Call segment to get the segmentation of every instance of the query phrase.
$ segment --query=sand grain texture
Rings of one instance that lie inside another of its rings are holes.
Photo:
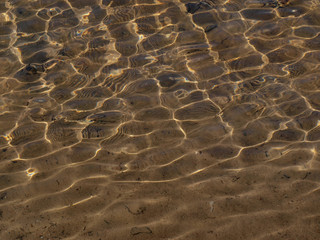
[[[0,239],[9,240],[61,239],[66,240],[92,239],[97,240],[271,240],[320,240],[320,234],[320,67],[320,3],[314,0],[98,0],[8,0],[0,2]]]

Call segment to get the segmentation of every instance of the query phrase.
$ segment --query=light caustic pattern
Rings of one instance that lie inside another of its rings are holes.
[[[28,240],[41,239],[142,239],[146,240],[241,239],[320,239],[320,166],[319,162],[320,126],[320,8],[318,0],[189,0],[1,0],[0,8],[0,238],[5,240],[18,239]]]

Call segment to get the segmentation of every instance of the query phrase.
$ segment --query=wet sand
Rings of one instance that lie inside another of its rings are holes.
[[[320,232],[320,2],[315,0],[52,0],[1,0],[0,8],[0,239],[6,240],[67,239],[122,240],[126,239],[141,240],[276,240],[280,239],[320,240]]]

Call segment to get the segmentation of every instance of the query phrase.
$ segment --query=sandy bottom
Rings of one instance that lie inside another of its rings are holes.
[[[0,239],[7,240],[91,240],[281,240],[320,240],[320,3],[316,0],[50,0],[7,0],[0,3]]]

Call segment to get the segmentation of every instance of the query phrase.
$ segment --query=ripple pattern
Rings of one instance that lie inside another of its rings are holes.
[[[158,240],[229,239],[245,240],[294,239],[316,240],[320,239],[320,84],[320,2],[315,0],[57,0],[2,0],[0,6],[0,237],[5,240],[66,239]]]

